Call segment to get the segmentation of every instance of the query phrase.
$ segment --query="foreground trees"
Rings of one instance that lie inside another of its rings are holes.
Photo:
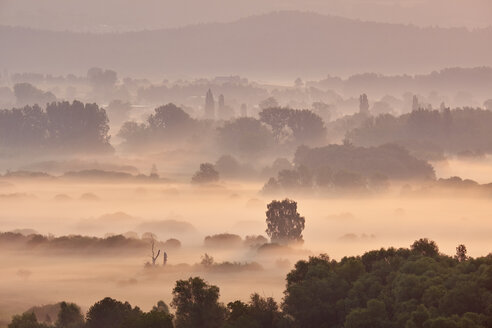
[[[224,322],[225,316],[225,309],[223,305],[218,303],[219,293],[219,289],[217,286],[209,285],[202,279],[196,277],[185,280],[180,280],[176,282],[176,286],[173,290],[173,299],[171,306],[176,309],[176,328],[193,328],[197,327],[208,328],[220,328]]]
[[[256,294],[252,295],[249,302],[234,301],[225,306],[219,302],[219,288],[197,277],[177,281],[173,293],[172,306],[175,310],[175,321],[167,311],[167,307],[162,301],[147,314],[136,307],[106,297],[92,306],[83,323],[78,307],[72,304],[63,304],[55,327],[122,328],[203,328],[402,328],[492,328],[492,254],[482,258],[459,257],[455,258],[441,254],[435,242],[424,238],[417,241],[409,248],[392,248],[370,251],[361,256],[343,258],[339,261],[333,260],[326,255],[322,255],[297,262],[294,269],[287,275],[287,282],[282,305],[277,304],[272,298],[264,298]],[[49,326],[40,322],[32,312],[14,316],[8,328],[44,328]],[[459,245],[458,249],[463,255],[464,245]]]

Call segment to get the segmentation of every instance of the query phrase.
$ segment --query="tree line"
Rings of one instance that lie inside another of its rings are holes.
[[[435,242],[424,238],[416,241],[408,248],[392,248],[369,251],[361,256],[345,257],[338,261],[324,254],[297,262],[293,270],[287,274],[284,297],[280,303],[271,298],[253,294],[247,302],[237,300],[224,304],[219,301],[220,289],[197,277],[177,281],[172,293],[171,312],[162,300],[149,312],[111,298],[105,298],[91,306],[84,317],[78,305],[62,302],[55,323],[49,323],[39,319],[31,312],[14,316],[8,328],[45,328],[49,327],[66,328],[132,328],[136,327],[157,328],[244,328],[248,327],[269,328],[401,328],[486,328],[492,326],[492,253],[484,257],[473,258],[468,256],[465,245],[458,246],[454,257],[441,254]]]
[[[71,102],[52,102],[47,104],[45,110],[37,105],[7,110],[0,110],[0,147],[3,151],[28,153],[34,151],[40,152],[47,151],[56,151],[65,153],[84,152],[106,152],[114,150],[110,143],[108,119],[105,111],[96,104],[84,104],[78,101]]]

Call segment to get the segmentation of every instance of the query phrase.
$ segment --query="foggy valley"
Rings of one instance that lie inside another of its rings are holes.
[[[140,3],[106,1],[103,6],[115,7],[113,15],[97,10],[95,1],[0,2],[0,232],[0,327],[17,328],[154,328],[241,328],[392,327],[397,328],[492,327],[492,41],[492,28],[482,13],[492,10],[488,3],[475,0],[466,5],[453,1],[445,9],[442,1],[377,1],[319,2],[237,1],[242,11],[220,1],[198,3],[190,16],[183,15],[183,4],[147,0]],[[461,20],[437,17],[440,8],[446,12],[463,13]],[[170,20],[163,22],[148,8],[153,3]]]

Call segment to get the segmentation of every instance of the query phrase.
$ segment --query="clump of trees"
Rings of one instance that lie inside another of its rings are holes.
[[[418,159],[413,156],[404,148],[400,146],[392,144],[387,144],[375,147],[358,147],[348,142],[341,145],[332,144],[324,147],[312,148],[302,146],[297,149],[294,159],[294,163],[298,166],[303,165],[314,172],[318,172],[328,167],[334,171],[339,171],[343,170],[357,173],[365,177],[370,177],[379,174],[384,175],[391,179],[406,179],[431,180],[435,179],[435,173],[433,168],[430,164],[423,160]]]
[[[167,304],[160,302],[148,313],[143,312],[137,307],[107,297],[92,306],[83,320],[78,307],[67,303],[61,307],[55,327],[132,328],[174,327],[179,328],[244,328],[248,327],[275,328],[336,328],[340,327],[355,328],[397,328],[401,327],[436,328],[487,328],[492,326],[492,255],[476,258],[466,257],[466,247],[459,244],[455,258],[442,254],[434,241],[424,238],[414,241],[410,248],[392,248],[369,251],[361,256],[345,257],[337,261],[324,254],[297,262],[293,270],[287,274],[286,287],[283,300],[279,305],[274,299],[252,294],[249,302],[233,301],[225,305],[219,301],[220,289],[198,277],[176,281],[171,306],[176,312],[169,315]],[[32,311],[21,315],[14,316],[8,328],[38,328],[53,327],[39,322]]]
[[[51,102],[43,109],[37,105],[29,106],[7,110],[0,110],[0,148],[6,151],[18,153],[23,152],[27,153],[44,151],[71,153],[84,152],[82,153],[108,152],[114,150],[110,144],[108,120],[105,110],[94,104],[84,104],[77,101],[71,102]]]
[[[213,164],[209,163],[204,163],[200,164],[200,169],[193,176],[191,180],[191,182],[195,184],[199,184],[214,183],[219,181],[219,173],[215,168]]]
[[[490,153],[492,149],[490,141],[492,137],[492,132],[489,127],[492,123],[492,111],[475,108],[459,108],[451,110],[445,107],[440,110],[434,110],[418,108],[409,113],[398,116],[387,114],[369,118],[359,127],[347,132],[347,137],[354,143],[361,146],[376,146],[387,143],[397,143],[410,148],[413,152],[420,153],[445,151],[455,153],[466,151],[475,151],[480,150]]]
[[[77,235],[61,236],[57,237],[47,236],[35,233],[26,235],[16,232],[0,232],[0,245],[3,249],[18,250],[24,250],[44,252],[83,253],[110,252],[120,249],[125,249],[126,251],[143,252],[147,251],[150,243],[154,242],[156,246],[168,249],[175,248],[180,248],[181,244],[177,239],[170,239],[164,242],[156,241],[151,238],[147,238],[145,233],[141,239],[126,237],[122,235],[115,235],[104,238],[93,237]]]
[[[141,150],[147,148],[169,144],[175,144],[181,142],[188,142],[193,141],[195,136],[199,135],[203,138],[203,128],[206,124],[193,118],[181,108],[171,103],[157,108],[156,108],[153,114],[148,117],[146,122],[140,123],[133,121],[128,121],[123,124],[118,134],[124,141],[124,145],[131,150]]]
[[[435,173],[433,167],[425,161],[415,158],[403,147],[390,144],[370,148],[357,147],[347,142],[341,145],[329,145],[324,147],[312,148],[302,146],[297,149],[294,159],[295,167],[279,170],[276,177],[271,177],[263,187],[263,192],[269,194],[277,194],[282,192],[297,193],[302,193],[318,191],[323,192],[348,192],[357,193],[380,192],[388,189],[390,180],[435,180]]]

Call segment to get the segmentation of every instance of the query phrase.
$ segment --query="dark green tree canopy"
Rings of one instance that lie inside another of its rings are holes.
[[[218,302],[219,296],[219,287],[207,284],[203,279],[197,277],[191,278],[187,280],[178,280],[173,291],[173,298],[171,306],[176,309],[176,320],[175,322],[176,328],[193,328],[197,327],[210,328],[218,328],[222,326],[225,318],[225,307]]]

